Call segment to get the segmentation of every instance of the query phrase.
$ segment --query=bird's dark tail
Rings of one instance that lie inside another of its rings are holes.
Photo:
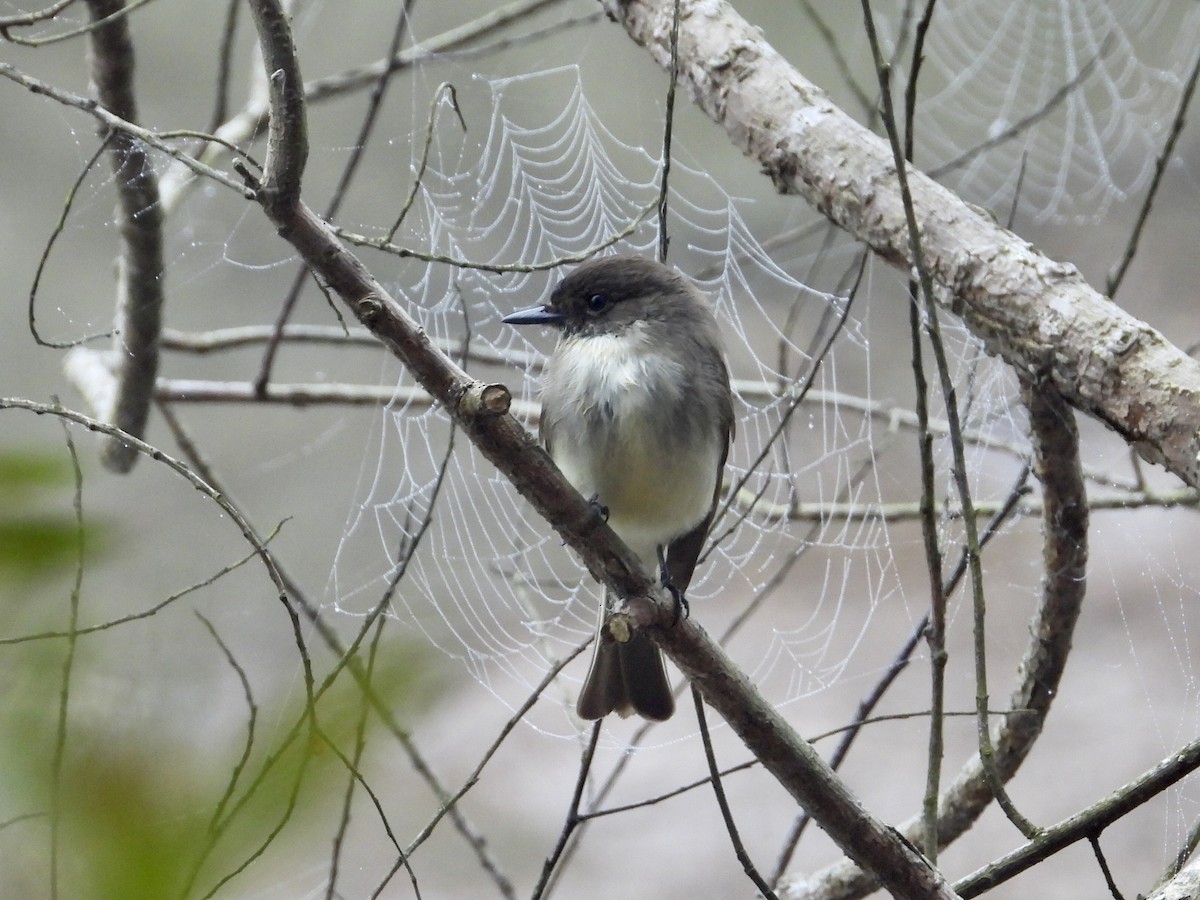
[[[673,714],[675,705],[662,654],[645,633],[634,633],[628,642],[618,643],[602,627],[597,637],[591,666],[577,702],[577,713],[581,718],[589,720],[599,719],[611,712],[616,712],[623,717],[636,713],[649,720],[664,721]]]

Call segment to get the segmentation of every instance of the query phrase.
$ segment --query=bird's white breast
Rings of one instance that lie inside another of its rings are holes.
[[[605,334],[566,339],[556,352],[544,398],[552,455],[566,477],[579,492],[607,507],[611,527],[651,569],[655,564],[656,548],[691,530],[705,518],[711,506],[726,438],[713,414],[710,428],[680,427],[696,423],[696,411],[685,406],[697,400],[687,393],[681,360],[653,348],[645,327],[638,325],[618,335]]]

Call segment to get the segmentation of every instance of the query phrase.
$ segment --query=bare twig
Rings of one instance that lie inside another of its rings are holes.
[[[126,6],[122,0],[100,16],[93,15],[93,21],[85,25],[65,31],[38,38],[22,38],[11,33],[12,24],[0,22],[0,31],[6,39],[14,43],[30,47],[38,47],[61,42],[93,33],[111,24],[122,22],[133,11],[154,1],[152,0],[134,0]],[[45,18],[47,12],[56,15],[69,4],[61,3],[31,15],[38,19]],[[18,25],[27,25],[33,23],[27,21],[12,23]],[[93,0],[85,0],[90,7]]]
[[[676,0],[673,10],[670,38],[670,61],[668,67],[668,80],[663,121],[662,157],[661,162],[657,208],[658,218],[657,257],[659,261],[665,263],[668,255],[669,241],[668,219],[669,207],[669,179],[671,167],[671,159],[676,90],[678,78],[678,59],[677,52],[680,4]]]
[[[247,707],[247,731],[241,755],[230,771],[225,790],[215,807],[208,823],[207,832],[210,840],[214,840],[219,834],[225,808],[233,796],[242,772],[245,768],[254,745],[258,709],[249,680],[244,670],[210,621],[196,610],[196,615],[218,645],[230,667],[234,669],[242,688]],[[180,896],[184,898],[189,896],[199,873],[204,854],[197,854],[196,859],[184,883]]]
[[[67,349],[101,337],[112,337],[112,331],[89,335],[68,341],[51,341],[42,337],[36,324],[36,310],[38,289],[52,250],[64,228],[79,190],[87,176],[107,149],[113,133],[109,132],[86,163],[69,191],[65,199],[61,213],[41,253],[30,290],[27,313],[29,329],[34,341],[40,346],[61,349]]]
[[[1113,792],[1100,801],[1051,827],[1044,829],[1035,839],[957,882],[956,887],[964,899],[980,895],[1028,869],[1074,843],[1100,833],[1110,825],[1164,791],[1200,767],[1200,739],[1188,744],[1139,777]],[[1169,893],[1165,896],[1181,896]]]
[[[237,32],[238,13],[242,6],[241,0],[227,0],[226,14],[221,34],[221,41],[218,54],[217,73],[213,111],[210,118],[209,132],[215,132],[228,117],[230,87],[232,72],[234,43]]]
[[[74,441],[66,422],[62,424],[74,476],[73,506],[75,515],[76,543],[76,561],[74,581],[69,598],[65,656],[63,661],[51,772],[50,894],[52,898],[58,898],[59,852],[62,830],[62,771],[66,745],[71,685],[77,646],[80,596],[83,582],[85,545],[85,533],[82,502],[83,478]]]
[[[385,238],[389,242],[393,241],[396,233],[413,205],[420,190],[427,168],[439,110],[444,99],[449,102],[463,131],[467,132],[467,126],[458,101],[456,88],[450,82],[444,82],[433,92],[421,156],[409,192]]]
[[[27,27],[52,19],[77,0],[57,0],[46,8],[29,13],[0,17],[0,31],[3,31],[5,39],[12,40],[7,33],[8,28]]]
[[[534,900],[539,900],[544,896],[551,877],[568,843],[575,828],[581,820],[579,812],[583,793],[591,767],[602,726],[602,720],[597,720],[592,727],[590,738],[581,756],[581,761],[574,791],[560,834],[555,846],[544,862],[540,878],[531,895]]]
[[[247,199],[253,199],[254,195],[245,185],[233,177],[191,157],[187,152],[176,147],[155,132],[137,125],[99,105],[95,100],[63,90],[22,72],[7,62],[0,61],[0,75],[36,94],[47,97],[63,105],[78,109],[93,117],[108,129],[126,134],[140,142],[174,159],[191,172],[209,179],[235,191]]]
[[[939,846],[937,836],[937,805],[944,754],[943,719],[945,696],[945,674],[948,658],[945,642],[947,592],[944,588],[943,557],[939,539],[936,512],[937,479],[933,456],[933,439],[929,427],[928,388],[923,358],[920,286],[917,278],[908,279],[910,351],[915,391],[915,406],[918,418],[918,451],[921,473],[921,526],[930,590],[930,607],[925,634],[930,656],[930,710],[926,786],[923,804],[924,826],[927,838],[923,848],[930,861],[936,863]],[[904,93],[904,163],[913,163],[916,122],[917,85],[923,61],[924,43],[935,7],[935,0],[928,0],[917,27],[908,80]],[[890,118],[891,100],[886,76],[881,72],[879,76],[885,103],[884,125],[892,129],[890,136],[895,146],[894,123]],[[914,244],[914,255],[923,267],[919,246]],[[878,55],[872,26],[870,30],[873,50]],[[950,439],[962,440],[961,430]],[[927,296],[928,306],[933,307],[933,296]],[[953,428],[956,423],[955,417],[947,417]],[[969,552],[964,552],[964,562],[969,562]]]
[[[1137,252],[1142,232],[1148,219],[1164,173],[1174,154],[1174,150],[1185,123],[1185,117],[1200,77],[1200,53],[1198,53],[1190,73],[1186,81],[1165,143],[1155,162],[1155,171],[1121,259],[1109,274],[1106,283],[1106,293],[1111,297],[1115,297]]]
[[[986,607],[978,533],[969,481],[957,394],[942,338],[932,276],[925,262],[925,255],[908,179],[908,169],[894,115],[888,67],[884,64],[874,25],[869,0],[861,0],[867,33],[877,69],[882,99],[881,116],[891,147],[907,232],[910,253],[919,283],[924,316],[923,329],[930,342],[950,430],[950,442],[953,458],[952,473],[960,504],[964,512],[965,543],[972,593],[976,697],[978,714],[977,732],[983,769],[995,798],[1008,817],[1028,839],[1037,830],[1017,809],[1005,791],[1004,784],[995,764],[988,713],[989,701],[986,661]],[[926,804],[933,805],[935,798],[927,795]]]
[[[723,788],[722,775],[716,761],[700,692],[693,686],[692,694],[707,764],[709,769],[709,781],[712,786],[720,811],[737,858],[746,874],[758,889],[761,896],[773,900],[777,900],[776,896],[751,859],[741,839]]]
[[[208,577],[175,593],[146,609],[88,626],[77,626],[74,630],[75,637],[80,637],[117,628],[123,625],[152,617],[182,598],[211,585],[221,578],[255,558],[256,553],[252,552],[236,562],[223,567]],[[33,633],[0,639],[0,646],[5,646],[38,641],[67,639],[71,636],[69,631],[54,630]],[[282,527],[282,523],[272,534],[263,540],[264,545],[268,545]]]
[[[471,269],[494,273],[526,273],[549,270],[584,261],[597,253],[618,243],[633,233],[658,208],[658,198],[641,209],[625,226],[589,247],[577,252],[558,256],[546,261],[530,263],[488,263],[411,249],[394,244],[390,240],[370,237],[351,232],[337,226],[330,226],[334,234],[349,243],[373,249],[404,259],[415,259],[465,269]]]
[[[1104,853],[1100,845],[1099,836],[1094,834],[1088,836],[1088,840],[1103,875],[1110,894],[1114,900],[1125,900],[1116,884]]]
[[[351,151],[323,215],[326,220],[335,219],[358,169],[375,126],[391,77],[390,70],[376,79],[369,94],[367,107],[357,135],[351,144]],[[275,331],[265,349],[258,374],[254,382],[258,394],[264,393],[270,380],[283,329],[291,318],[302,288],[309,274],[307,268],[301,265],[279,309],[275,324]],[[414,0],[404,0],[400,7],[389,43],[387,58],[392,58],[398,53],[408,28],[410,7]],[[302,106],[294,113],[303,120],[305,114]],[[299,81],[298,64],[293,78]],[[286,140],[296,140],[298,135],[294,134]]]

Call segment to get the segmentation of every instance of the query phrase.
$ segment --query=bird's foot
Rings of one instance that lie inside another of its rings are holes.
[[[674,584],[666,564],[663,548],[659,547],[658,552],[661,584],[672,595],[674,613],[672,621],[672,627],[683,617],[690,615],[690,606],[682,591]]]
[[[607,523],[609,516],[609,508],[600,503],[598,494],[593,494],[587,501],[588,505],[601,520]]]

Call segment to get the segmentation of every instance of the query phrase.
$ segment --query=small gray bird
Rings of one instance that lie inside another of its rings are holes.
[[[550,455],[573,487],[607,513],[608,524],[637,556],[651,577],[660,569],[665,583],[681,597],[688,587],[714,515],[734,425],[731,389],[717,324],[708,302],[688,281],[661,263],[634,256],[592,258],[559,282],[547,304],[513,313],[502,320],[511,324],[543,324],[560,329],[560,340],[543,374],[540,433]],[[590,671],[577,701],[577,712],[583,719],[598,719],[613,711],[625,717],[635,712],[650,720],[665,720],[673,714],[674,702],[661,653],[644,633],[635,633],[627,643],[615,642],[601,626]],[[602,626],[613,599],[608,596],[599,616]]]

